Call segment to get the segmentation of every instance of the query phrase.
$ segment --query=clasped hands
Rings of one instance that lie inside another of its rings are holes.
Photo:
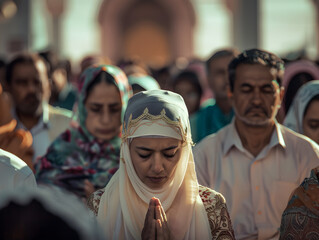
[[[166,215],[159,199],[153,197],[150,201],[147,213],[145,219],[144,226],[142,232],[142,240],[166,240],[171,239],[170,233],[169,229]]]

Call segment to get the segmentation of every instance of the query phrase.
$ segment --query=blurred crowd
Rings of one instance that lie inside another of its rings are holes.
[[[225,48],[212,53],[208,59],[187,59],[182,64],[177,60],[159,69],[152,68],[138,58],[127,58],[115,63],[102,56],[85,56],[78,67],[74,67],[69,60],[61,59],[52,51],[33,53],[19,53],[9,59],[0,59],[0,222],[0,239],[105,239],[100,228],[85,203],[96,191],[105,187],[120,167],[123,118],[129,99],[139,92],[161,89],[177,93],[183,98],[188,111],[193,147],[195,167],[199,184],[220,192],[225,198],[235,235],[225,239],[319,239],[319,176],[317,172],[319,163],[319,67],[316,61],[303,58],[292,60],[281,59],[274,54],[257,49],[241,52],[234,48]],[[305,219],[303,224],[295,221],[301,218]]]

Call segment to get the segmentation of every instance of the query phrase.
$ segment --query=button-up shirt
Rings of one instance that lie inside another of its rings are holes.
[[[276,124],[269,143],[256,157],[244,148],[238,134],[233,120],[231,124],[228,125],[217,133],[209,136],[199,143],[194,149],[194,154],[197,176],[200,184],[207,186],[223,194],[226,199],[229,211],[232,221],[235,233],[236,239],[278,239],[281,216],[287,204],[288,199],[293,189],[297,187],[308,174],[311,169],[319,165],[319,148],[317,144],[308,138],[296,133],[277,123]]]
[[[70,120],[73,113],[65,109],[57,108],[50,106],[46,103],[43,103],[43,113],[40,118],[37,124],[29,130],[31,132],[33,139],[33,144],[32,146],[34,150],[33,163],[35,162],[38,157],[45,155],[47,149],[53,140],[58,136],[64,131],[66,130],[69,125]],[[17,128],[20,129],[28,130],[18,118],[15,111],[12,111],[12,115],[17,121]]]

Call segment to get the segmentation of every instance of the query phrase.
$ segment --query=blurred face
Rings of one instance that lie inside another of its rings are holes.
[[[44,97],[44,87],[48,85],[48,80],[46,76],[41,72],[46,70],[41,70],[41,63],[34,65],[30,63],[19,63],[13,67],[13,72],[10,86],[9,87],[9,91],[10,91],[18,113],[26,115],[37,115],[42,113],[42,107],[41,103]]]
[[[208,83],[216,98],[227,98],[227,92],[229,83],[228,76],[228,65],[233,58],[233,56],[226,56],[218,58],[217,58],[211,62],[209,66],[208,77]]]
[[[241,64],[236,68],[236,72],[234,86],[234,91],[232,95],[233,106],[236,114],[236,119],[250,126],[267,126],[273,123],[281,102],[283,95],[283,88],[280,88],[278,84],[275,80],[275,76],[269,67],[264,66],[257,64]]]
[[[85,107],[87,112],[86,122],[85,122],[87,130],[96,138],[101,141],[107,141],[118,135],[120,133],[121,125],[121,113],[122,107],[120,95],[119,91],[115,85],[102,82],[95,85],[92,89],[87,98],[85,103]]]
[[[153,189],[160,189],[173,175],[175,171],[178,161],[180,160],[182,147],[181,141],[173,138],[153,138],[139,137],[133,139],[130,145],[130,153],[133,165],[138,176],[143,183],[149,187]]]
[[[319,144],[319,100],[313,100],[308,107],[307,111],[303,119],[303,128],[304,134]]]
[[[188,110],[189,114],[190,115],[197,111],[199,109],[200,103],[200,97],[194,86],[188,81],[186,80],[180,80],[176,85],[174,91],[182,96],[184,100]]]

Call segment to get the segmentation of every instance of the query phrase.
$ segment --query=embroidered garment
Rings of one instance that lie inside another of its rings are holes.
[[[299,133],[303,134],[303,120],[305,112],[305,110],[307,107],[309,103],[315,96],[319,94],[319,80],[313,80],[303,85],[298,91],[296,95],[284,121],[284,125],[293,130]]]
[[[122,117],[127,104],[128,99],[131,95],[131,91],[125,74],[117,67],[109,65],[102,65],[88,68],[80,77],[80,90],[78,106],[78,118],[79,126],[68,129],[55,140],[49,148],[45,156],[39,159],[36,165],[36,176],[39,183],[48,184],[53,184],[65,188],[82,197],[85,196],[83,181],[87,179],[98,189],[104,187],[117,170],[119,165],[120,147],[121,141],[119,135],[108,141],[100,142],[92,135],[88,131],[85,124],[87,114],[84,103],[86,96],[86,90],[89,85],[96,77],[100,72],[105,71],[113,77],[115,85],[120,92],[122,104]]]
[[[226,201],[224,197],[219,193],[209,188],[199,185],[199,194],[201,199],[203,203],[207,214],[210,227],[211,231],[212,239],[235,239],[233,233],[228,230],[232,228],[230,217],[227,210]],[[101,198],[105,191],[105,189],[100,189],[92,194],[87,201],[87,205],[89,209],[93,212],[95,216],[97,216],[99,208]]]
[[[221,195],[211,190],[200,188],[197,181],[191,147],[192,143],[187,108],[181,96],[172,92],[160,90],[152,90],[138,93],[130,99],[124,118],[122,140],[120,168],[103,191],[96,192],[90,199],[88,204],[96,215],[99,223],[103,228],[108,239],[140,239],[150,199],[154,196],[159,198],[167,217],[171,235],[175,239],[219,239],[222,235],[226,239],[234,239],[233,232],[224,199]],[[145,184],[137,175],[130,155],[129,144],[133,138],[142,137],[155,137],[172,138],[182,140],[182,144],[180,156],[173,173],[160,189],[153,189]],[[201,198],[203,195],[204,202]]]
[[[286,208],[282,216],[280,231],[280,239],[294,239],[298,240],[309,239],[319,239],[319,166],[312,170],[309,178],[306,178],[300,186],[294,190]]]

